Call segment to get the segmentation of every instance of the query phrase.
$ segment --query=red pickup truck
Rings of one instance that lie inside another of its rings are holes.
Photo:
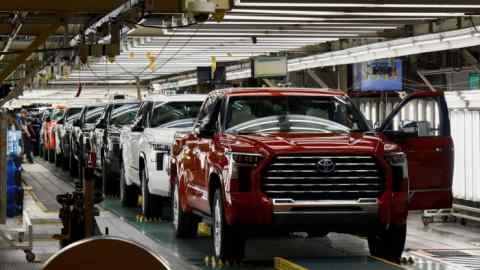
[[[243,259],[246,238],[254,236],[287,234],[293,232],[306,232],[312,236],[323,236],[331,232],[347,233],[367,236],[371,255],[398,262],[404,249],[406,234],[406,222],[409,210],[450,208],[452,203],[453,143],[451,138],[448,111],[443,94],[439,92],[417,92],[403,99],[382,124],[373,129],[346,94],[339,91],[308,89],[260,89],[221,90],[212,92],[204,103],[191,133],[178,137],[172,148],[170,170],[172,191],[173,225],[177,237],[195,237],[198,223],[203,219],[212,223],[214,253],[219,259]],[[418,119],[418,110],[424,110],[427,119]]]

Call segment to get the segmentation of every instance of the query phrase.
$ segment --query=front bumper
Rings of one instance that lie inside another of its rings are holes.
[[[236,192],[227,194],[227,201],[228,201],[226,217],[229,224],[252,227],[252,232],[263,234],[268,234],[268,230],[277,230],[283,232],[318,231],[362,234],[377,229],[380,224],[383,224],[380,217],[381,213],[382,204],[380,200],[374,199],[363,199],[352,201],[331,200],[327,201],[308,201],[274,200],[269,199],[262,193],[244,193]]]
[[[318,229],[322,228],[328,231],[348,231],[361,229],[362,231],[371,226],[379,223],[379,204],[377,199],[362,199],[355,201],[306,201],[296,202],[289,200],[273,200],[273,211],[272,224],[276,225],[307,226],[314,226]]]

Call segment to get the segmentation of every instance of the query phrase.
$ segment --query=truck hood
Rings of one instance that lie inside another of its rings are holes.
[[[192,130],[192,128],[148,128],[146,129],[145,129],[144,133],[148,141],[154,143],[161,144],[170,145],[174,142],[175,134],[178,132],[187,132]]]
[[[266,133],[243,135],[227,135],[226,139],[232,151],[254,151],[259,148],[272,154],[287,153],[365,153],[371,153],[376,151],[381,142],[378,137],[355,132],[350,134],[342,133],[324,133],[320,134],[316,133]]]

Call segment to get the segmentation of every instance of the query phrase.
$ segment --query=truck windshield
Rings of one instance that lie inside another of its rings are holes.
[[[153,113],[151,117],[150,123],[152,128],[159,127],[171,128],[176,127],[189,127],[184,124],[188,123],[189,126],[193,126],[192,118],[196,118],[202,104],[202,101],[193,101],[189,102],[174,102],[158,104],[154,108]],[[188,122],[184,122],[179,120],[189,120]],[[172,122],[178,123],[171,125]]]
[[[85,122],[89,124],[95,123],[103,114],[104,108],[104,106],[100,106],[102,107],[92,107],[88,108],[88,112],[86,114],[85,118]]]
[[[114,110],[113,110],[110,123],[112,125],[119,126],[123,126],[131,124],[134,120],[138,110],[139,110],[140,104],[141,103],[137,103],[133,104],[126,104]]]
[[[349,98],[340,96],[330,97],[300,96],[258,96],[256,97],[234,97],[230,99],[228,108],[226,130],[227,132],[238,133],[279,132],[338,133],[336,132],[345,133],[353,131],[368,131],[369,127],[365,119],[351,102]]]
[[[75,107],[73,108],[69,108],[66,112],[65,116],[67,120],[68,121],[69,121],[71,117],[80,113],[82,109],[81,107]],[[78,116],[77,117],[78,119]]]
[[[62,109],[56,109],[52,112],[51,116],[51,120],[57,121],[61,119],[64,113],[64,110]]]

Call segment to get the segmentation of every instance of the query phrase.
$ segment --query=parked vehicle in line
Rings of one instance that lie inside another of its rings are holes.
[[[56,146],[55,149],[55,158],[54,158],[56,166],[62,166],[62,168],[67,169],[68,165],[68,157],[67,159],[69,153],[67,148],[69,147],[69,140],[65,138],[68,137],[67,130],[68,130],[67,126],[72,124],[73,120],[79,117],[82,107],[80,106],[70,106],[65,108],[64,114],[62,116],[58,121],[53,131],[54,133]]]
[[[70,154],[70,172],[72,176],[78,175],[81,180],[82,178],[82,166],[85,159],[85,146],[91,131],[95,128],[95,124],[102,115],[103,115],[105,107],[105,103],[100,105],[84,106],[82,110],[78,119],[74,120],[72,124],[73,128],[70,137],[70,145],[71,149]]]
[[[42,127],[44,154],[44,158],[50,162],[54,162],[55,157],[56,141],[54,130],[57,124],[57,121],[63,116],[64,112],[65,106],[61,105],[54,105],[51,112],[49,116],[48,115],[43,123]]]
[[[118,194],[121,156],[120,145],[120,132],[122,128],[130,126],[133,122],[141,103],[137,101],[127,101],[123,100],[120,102],[116,102],[108,104],[102,117],[97,122],[94,130],[91,131],[90,140],[91,147],[96,154],[97,158],[96,168],[101,177],[100,178],[102,190],[105,195],[111,195]]]
[[[120,190],[120,195],[122,203],[127,206],[133,206],[137,201],[138,189],[142,199],[142,213],[147,219],[161,216],[164,220],[169,218],[170,208],[170,181],[167,173],[170,149],[176,133],[191,130],[194,120],[198,113],[201,105],[206,97],[205,95],[176,95],[178,96],[158,97],[150,98],[142,103],[131,129],[121,133],[122,160]]]
[[[192,237],[196,235],[198,223],[204,218],[212,223],[214,255],[222,259],[241,259],[244,255],[245,242],[248,237],[283,232],[305,232],[313,236],[323,236],[330,232],[349,233],[367,237],[371,255],[398,262],[404,249],[407,227],[406,222],[409,210],[450,208],[452,203],[453,144],[450,135],[449,117],[444,95],[439,92],[416,92],[404,99],[377,129],[373,130],[348,97],[342,92],[307,89],[237,89],[212,92],[203,105],[192,132],[177,139],[172,149],[170,171],[173,196],[173,227],[177,237]],[[434,106],[437,116],[432,120],[417,120],[409,111],[420,102]]]

